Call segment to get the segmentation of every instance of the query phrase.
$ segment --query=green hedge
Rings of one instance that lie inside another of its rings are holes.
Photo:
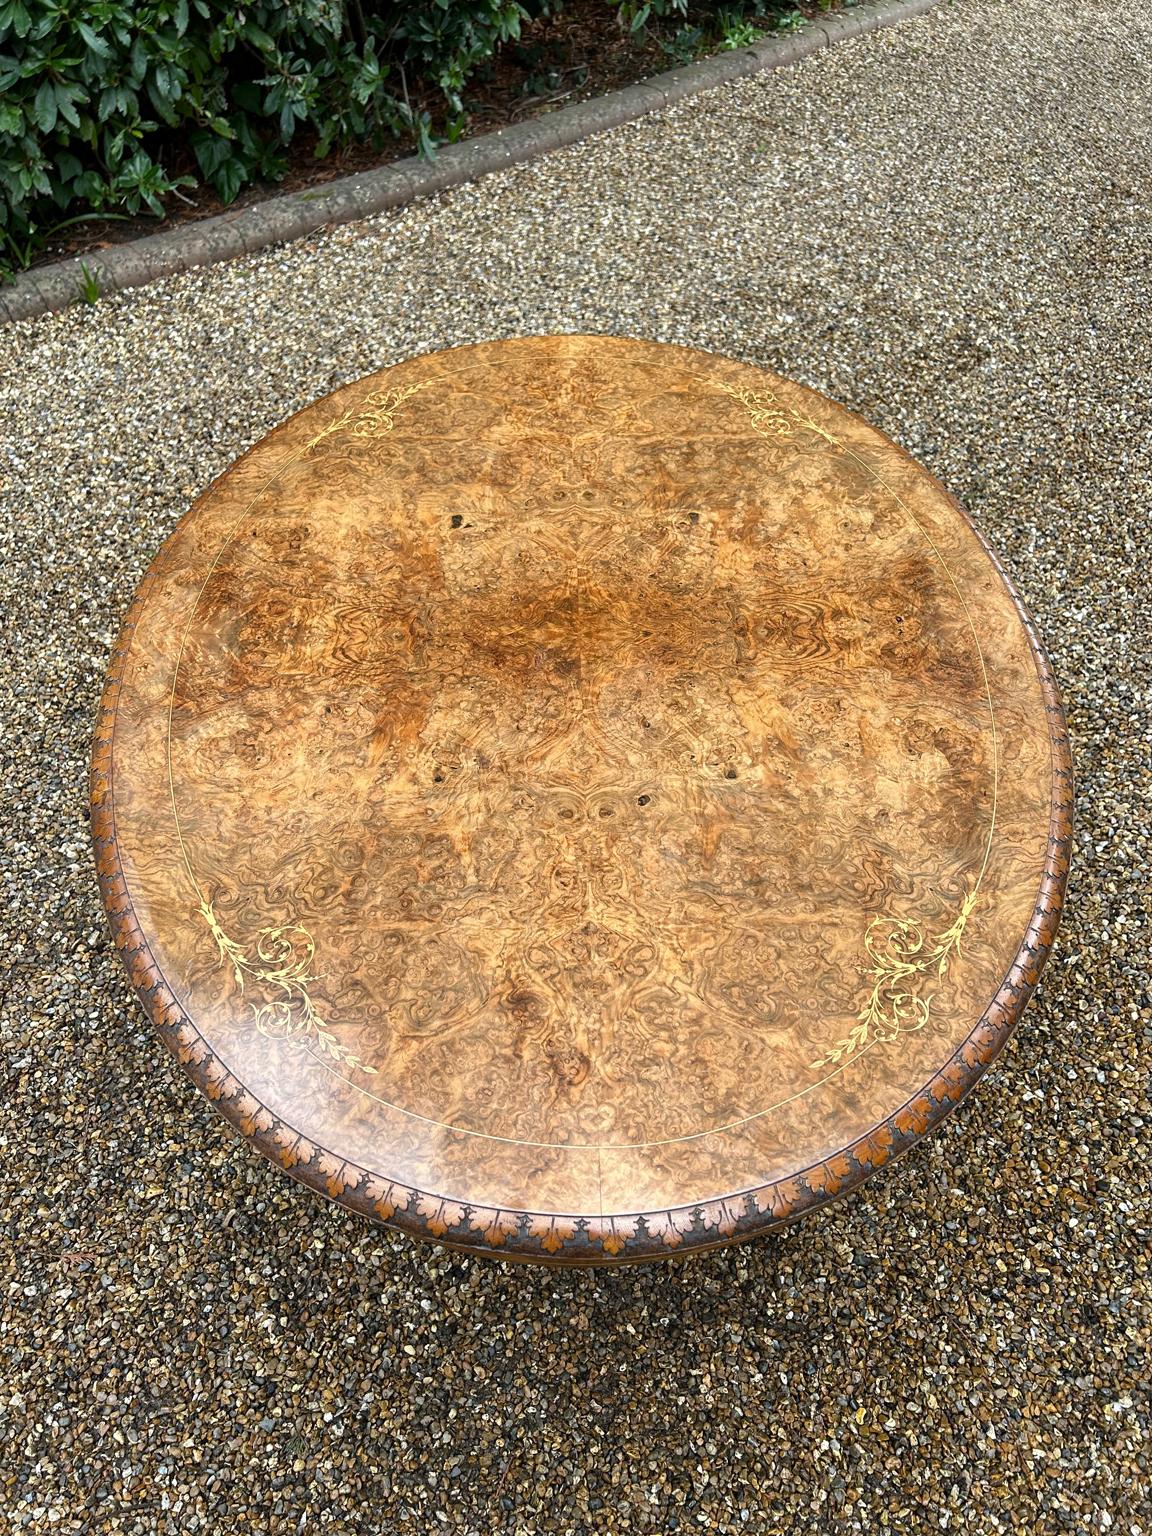
[[[462,92],[469,77],[499,45],[517,38],[524,23],[560,8],[560,0],[414,0],[381,4],[366,0],[292,0],[241,6],[208,0],[0,0],[0,272],[26,266],[37,249],[66,226],[92,218],[165,211],[165,202],[199,179],[227,203],[253,179],[276,180],[285,170],[284,149],[302,127],[315,134],[317,156],[352,140],[381,143],[400,132],[414,135],[422,151],[431,154],[438,135],[454,139],[465,128]],[[699,15],[728,27],[732,18],[779,8],[779,0],[727,6],[693,0],[605,0],[605,23],[638,29],[661,17],[675,17],[684,38],[704,37]],[[444,105],[437,118],[410,105],[414,82],[437,87]]]

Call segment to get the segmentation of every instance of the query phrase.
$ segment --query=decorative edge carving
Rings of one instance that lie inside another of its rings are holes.
[[[113,728],[132,635],[158,574],[155,563],[147,572],[130,607],[114,652],[94,734],[90,781],[91,825],[97,873],[112,938],[139,999],[164,1043],[220,1114],[262,1154],[312,1190],[363,1216],[412,1236],[474,1253],[561,1266],[638,1262],[719,1248],[777,1229],[858,1187],[867,1177],[910,1150],[966,1097],[1009,1040],[1038,982],[1060,921],[1070,865],[1073,822],[1073,777],[1069,738],[1057,683],[1029,612],[992,549],[960,505],[936,482],[939,493],[971,528],[1014,601],[1032,649],[1049,723],[1052,793],[1047,848],[1034,911],[1019,950],[997,992],[969,1034],[927,1086],[853,1144],[788,1178],[688,1206],[611,1218],[502,1209],[468,1204],[389,1180],[331,1153],[275,1114],[228,1072],[170,989],[152,953],[131,902],[117,845],[113,801]]]

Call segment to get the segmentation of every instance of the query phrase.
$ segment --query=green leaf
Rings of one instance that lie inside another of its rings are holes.
[[[228,204],[233,201],[248,178],[240,161],[234,156],[230,156],[210,179],[211,184],[223,203]]]
[[[233,152],[229,143],[217,135],[203,130],[199,130],[190,135],[190,143],[201,171],[207,179],[211,179],[225,162],[233,157]]]
[[[56,105],[61,116],[72,126],[76,128],[80,128],[80,119],[73,102],[78,93],[77,88],[66,83],[56,82],[54,88]]]
[[[246,40],[265,52],[274,56],[277,52],[276,44],[272,37],[255,23],[245,20],[240,29],[240,34]]]
[[[100,207],[108,186],[96,170],[88,170],[81,173],[75,180],[72,186],[74,198]]]
[[[82,174],[83,166],[79,158],[69,152],[58,152],[55,157],[56,167],[61,178],[67,183],[74,183]]]
[[[81,20],[76,20],[76,27],[89,52],[101,58],[108,58],[112,56],[112,49],[109,43],[85,22]]]
[[[46,79],[41,83],[34,100],[32,110],[33,120],[43,133],[50,133],[55,126],[58,114],[55,90],[52,82]]]
[[[417,148],[419,156],[431,161],[436,159],[436,140],[432,132],[430,119],[428,113],[422,113],[414,126],[417,139]]]

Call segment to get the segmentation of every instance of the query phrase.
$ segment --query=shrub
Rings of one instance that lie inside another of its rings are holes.
[[[0,0],[0,271],[27,265],[36,249],[64,227],[87,219],[165,210],[165,201],[199,179],[227,203],[252,179],[277,180],[285,171],[284,151],[301,128],[312,132],[318,157],[351,140],[379,143],[398,133],[412,133],[422,152],[431,153],[435,142],[431,113],[411,106],[412,85],[435,86],[443,98],[444,131],[453,138],[463,129],[462,91],[469,76],[499,45],[517,37],[523,23],[559,8],[560,0],[285,0],[238,5],[217,0]],[[689,0],[605,0],[606,22],[641,29],[651,17],[688,17]],[[717,13],[724,8],[703,2],[695,11]]]

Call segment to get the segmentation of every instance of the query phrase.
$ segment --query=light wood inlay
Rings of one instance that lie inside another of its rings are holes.
[[[138,595],[115,658],[94,754],[93,817],[102,889],[134,982],[165,1039],[234,1125],[311,1186],[402,1229],[484,1251],[561,1262],[614,1262],[710,1246],[767,1229],[854,1185],[943,1117],[996,1053],[1019,1017],[1055,931],[1067,870],[1071,785],[1062,714],[1049,669],[1017,597],[966,517],[928,474],[863,421],[808,390],[748,366],[685,349],[608,338],[552,337],[487,344],[414,359],[320,401],[268,436],[208,490],[161,550]]]

